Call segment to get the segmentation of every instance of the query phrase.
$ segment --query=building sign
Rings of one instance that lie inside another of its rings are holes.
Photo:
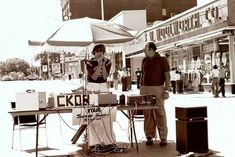
[[[227,1],[223,0],[215,2],[209,5],[206,5],[203,7],[194,11],[192,11],[189,13],[183,13],[186,14],[178,17],[180,18],[174,17],[173,16],[172,20],[168,20],[171,22],[163,22],[156,26],[155,25],[155,29],[148,31],[148,38],[149,40],[162,41],[165,39],[167,39],[190,32],[191,31],[210,26],[211,25],[221,22],[226,21],[228,16],[228,10]]]
[[[47,65],[42,65],[42,72],[47,72],[48,70]]]
[[[200,21],[200,14],[198,13],[196,13],[192,15],[191,16],[186,18],[182,20],[178,20],[172,23],[165,27],[163,27],[156,29],[157,40],[160,41],[168,37],[172,37],[177,35],[182,34],[185,32],[187,32],[201,27],[202,25]],[[151,32],[150,33],[151,35]]]
[[[61,73],[61,69],[60,66],[61,68],[60,63],[54,63],[50,66],[52,66],[52,73],[57,74]]]

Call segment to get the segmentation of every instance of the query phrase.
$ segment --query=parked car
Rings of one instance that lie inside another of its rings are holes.
[[[12,78],[9,76],[5,75],[2,77],[2,81],[12,81]]]
[[[37,80],[38,79],[37,75],[28,75],[27,78],[27,80]]]

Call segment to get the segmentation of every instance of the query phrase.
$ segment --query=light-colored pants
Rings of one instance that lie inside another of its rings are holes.
[[[157,127],[160,139],[167,139],[168,130],[167,126],[167,122],[165,110],[164,105],[164,100],[163,96],[164,90],[164,86],[141,86],[140,90],[140,94],[142,95],[151,94],[156,95],[157,105],[159,105],[159,108],[157,109],[153,109],[145,110],[144,113],[145,118],[144,121],[144,129],[146,137],[147,138],[152,138],[156,137],[156,127]]]
[[[114,79],[114,89],[117,90],[118,90],[118,79]]]
[[[212,81],[212,85],[211,86],[213,95],[218,96],[219,86],[219,78],[218,77],[214,77]]]
[[[87,89],[88,90],[94,92],[109,92],[109,90],[108,86],[106,82],[104,83],[98,83],[88,82]]]

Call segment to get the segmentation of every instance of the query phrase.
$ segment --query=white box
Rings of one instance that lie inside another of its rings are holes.
[[[16,110],[21,111],[33,110],[46,109],[46,92],[34,92],[30,93],[24,92],[22,93],[16,93]]]

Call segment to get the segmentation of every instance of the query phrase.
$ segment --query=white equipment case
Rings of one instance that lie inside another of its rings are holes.
[[[46,109],[46,92],[24,92],[20,93],[16,93],[16,110],[19,111],[36,110],[41,110]]]

